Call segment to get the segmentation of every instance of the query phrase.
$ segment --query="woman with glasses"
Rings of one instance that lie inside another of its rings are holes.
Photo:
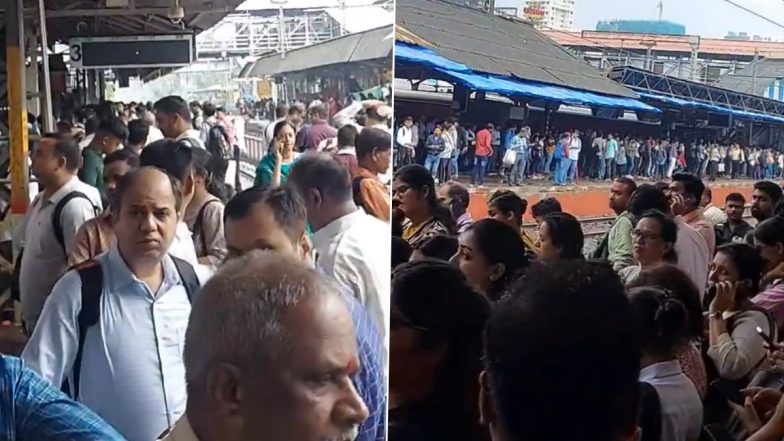
[[[388,439],[411,441],[447,440],[454,441],[479,441],[487,438],[487,431],[479,425],[478,403],[478,379],[481,371],[482,335],[491,310],[486,299],[475,292],[457,268],[447,262],[430,260],[405,263],[393,272],[391,282],[389,428]]]
[[[455,235],[457,228],[454,220],[449,210],[438,202],[434,179],[426,168],[417,164],[403,166],[395,172],[392,191],[393,207],[404,215],[402,238],[408,242],[414,250],[418,248],[429,238],[438,235]]]
[[[660,211],[653,210],[643,213],[632,233],[634,260],[639,263],[620,270],[619,275],[624,283],[628,284],[637,278],[642,270],[658,266],[664,263],[677,264],[677,256],[674,249],[677,238],[677,224]]]

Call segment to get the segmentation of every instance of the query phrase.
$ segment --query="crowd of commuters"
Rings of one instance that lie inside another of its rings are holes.
[[[324,121],[323,105],[314,102],[304,110],[305,123],[287,108],[283,119],[272,124],[268,153],[259,165],[256,185],[237,194],[225,181],[227,163],[237,142],[228,117],[215,105],[191,103],[173,95],[147,106],[101,105],[87,116],[88,133],[83,134],[68,123],[59,124],[60,133],[44,134],[32,151],[32,170],[41,187],[16,235],[22,248],[14,290],[21,302],[25,345],[19,357],[0,355],[0,438],[23,440],[114,440],[147,441],[289,440],[382,441],[386,437],[387,366],[390,290],[388,241],[391,204],[389,193],[379,176],[387,172],[391,161],[391,139],[380,104],[360,103],[364,117],[355,117],[356,108],[335,115],[332,126]]]
[[[460,170],[469,171],[472,185],[484,185],[487,173],[497,173],[506,184],[518,185],[532,179],[551,178],[557,186],[576,182],[578,178],[610,181],[619,175],[655,179],[671,179],[674,173],[689,172],[713,181],[720,177],[730,179],[784,179],[784,149],[747,145],[731,139],[679,139],[672,137],[638,136],[631,134],[553,130],[545,134],[533,132],[530,127],[510,122],[505,125],[486,124],[485,126],[463,125],[454,117],[443,121],[421,119],[415,122],[411,116],[401,119],[395,138],[396,152],[395,162],[401,166],[417,162],[424,165],[432,174],[437,183],[456,179]]]
[[[595,440],[612,441],[780,440],[784,438],[784,353],[778,343],[784,329],[784,205],[781,186],[768,180],[754,183],[750,202],[753,225],[743,218],[747,200],[741,193],[727,194],[723,209],[711,204],[712,192],[697,174],[676,171],[667,182],[639,184],[625,175],[615,178],[609,190],[609,207],[618,215],[600,242],[586,251],[581,223],[554,198],[543,199],[530,208],[536,229],[522,226],[529,203],[511,190],[500,190],[489,196],[486,214],[474,222],[468,210],[471,194],[465,185],[451,180],[439,185],[428,168],[414,163],[396,169],[393,181],[393,244],[389,440]]]

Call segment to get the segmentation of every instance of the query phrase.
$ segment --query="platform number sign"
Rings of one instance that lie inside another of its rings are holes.
[[[82,46],[82,42],[78,40],[72,40],[69,45],[69,50],[70,64],[75,68],[82,68],[83,53]]]

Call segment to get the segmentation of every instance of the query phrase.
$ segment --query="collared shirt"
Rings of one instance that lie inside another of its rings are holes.
[[[753,231],[753,227],[745,221],[742,220],[734,229],[728,222],[719,224],[716,228],[717,238],[717,246],[720,245],[736,242],[745,242],[748,234]]]
[[[709,270],[713,256],[710,252],[707,244],[703,235],[685,222],[681,216],[676,216],[674,219],[678,228],[675,249],[678,257],[676,266],[686,273],[695,284],[699,291],[703,294],[707,283]]]
[[[456,219],[457,226],[457,230],[458,234],[462,234],[470,228],[473,223],[473,220],[470,213],[466,212],[460,216]]]
[[[75,236],[73,246],[69,249],[68,264],[69,268],[92,259],[109,250],[116,240],[111,219],[111,215],[108,210],[101,215],[84,223]],[[186,224],[181,221],[177,226],[174,239],[167,253],[186,261],[196,268],[199,264],[191,232]]]
[[[608,234],[608,259],[616,272],[634,263],[633,255],[632,232],[634,228],[633,222],[627,215],[626,211],[616,218]]]
[[[337,135],[337,130],[325,121],[321,120],[313,123],[310,129],[305,136],[305,150],[316,150],[320,143],[326,139],[335,138]]]
[[[156,441],[200,441],[193,429],[186,414],[183,415],[174,426],[162,433]]]
[[[715,227],[727,221],[727,217],[725,212],[719,208],[712,204],[708,204],[703,210],[703,214],[706,219]]]
[[[55,441],[125,441],[117,432],[86,407],[70,400],[58,389],[53,387],[24,364],[21,359],[0,355],[0,439],[7,441],[36,441],[40,440]]]
[[[660,439],[670,441],[690,441],[697,440],[700,436],[702,426],[703,408],[699,394],[695,386],[683,372],[677,360],[656,363],[641,369],[639,380],[654,386],[659,398],[661,409],[662,430]]]
[[[79,229],[76,234],[72,245],[69,249],[67,266],[70,268],[90,260],[109,249],[115,238],[113,229],[111,212],[107,209],[99,216],[85,222]]]
[[[682,216],[683,220],[702,235],[708,246],[710,256],[713,256],[716,244],[715,232],[713,224],[704,217],[702,209],[698,208],[690,213]]]
[[[365,168],[359,167],[356,176],[362,178],[359,183],[359,197],[362,203],[363,208],[371,215],[385,222],[389,222],[391,214],[390,204],[390,197],[388,189],[382,183],[378,177]]]
[[[115,244],[108,252],[97,257],[103,272],[103,289],[98,323],[86,332],[80,375],[79,401],[97,413],[130,441],[147,441],[153,439],[178,419],[185,410],[186,398],[185,371],[182,356],[191,303],[171,257],[165,256],[162,262],[164,277],[158,292],[154,293],[130,271]],[[56,388],[67,378],[71,378],[78,345],[78,316],[81,309],[81,281],[78,272],[70,271],[58,281],[45,305],[40,322],[22,354],[24,361]]]
[[[360,364],[360,371],[353,379],[354,386],[368,409],[370,416],[359,426],[359,433],[355,441],[384,441],[386,437],[386,382],[385,369],[387,365],[385,358],[387,353],[382,335],[378,330],[373,320],[366,309],[358,300],[347,293],[344,297],[349,308],[354,326],[358,357]]]
[[[367,214],[360,209],[330,223],[312,234],[313,245],[318,254],[317,266],[349,290],[367,309],[377,326],[379,333],[385,337],[388,326],[390,291],[390,282],[389,278],[391,245],[389,241],[378,241],[385,234],[389,234],[389,225]]]
[[[44,199],[44,193],[40,193],[33,202],[20,227],[23,235],[24,251],[21,264],[20,285],[23,318],[29,331],[33,331],[45,301],[54,285],[66,269],[67,258],[66,253],[54,235],[53,220],[55,206],[69,193],[78,191],[88,196],[89,200],[82,198],[74,198],[66,204],[62,211],[61,220],[65,249],[69,250],[74,241],[75,234],[84,222],[96,216],[95,209],[102,206],[100,195],[95,188],[82,182],[75,176],[47,199]]]
[[[206,148],[201,140],[201,131],[193,129],[188,129],[176,137],[175,140],[179,141],[183,140],[187,140],[191,143],[193,147]]]

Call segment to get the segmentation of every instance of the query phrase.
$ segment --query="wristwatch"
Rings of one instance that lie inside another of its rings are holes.
[[[719,319],[723,319],[723,311],[710,311],[705,313],[710,319],[719,320]]]

